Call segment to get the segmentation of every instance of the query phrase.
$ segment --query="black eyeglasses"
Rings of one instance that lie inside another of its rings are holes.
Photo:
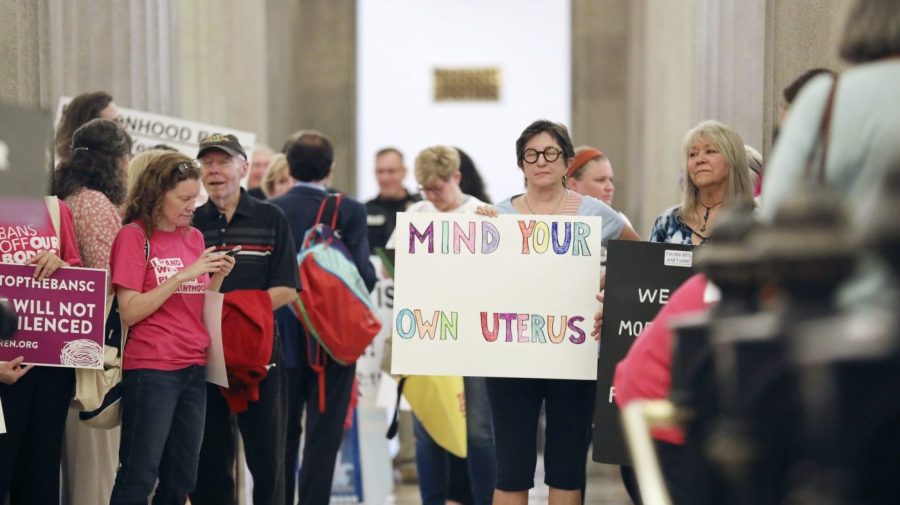
[[[547,147],[542,151],[538,151],[534,149],[527,149],[524,151],[523,158],[525,162],[532,163],[536,163],[540,155],[543,155],[545,161],[549,163],[557,160],[563,152],[561,150],[554,147]]]

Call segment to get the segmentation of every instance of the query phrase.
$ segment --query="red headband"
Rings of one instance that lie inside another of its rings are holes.
[[[593,159],[605,155],[601,150],[589,147],[580,151],[575,157],[573,161],[567,170],[567,177],[572,177],[572,175],[589,161]]]

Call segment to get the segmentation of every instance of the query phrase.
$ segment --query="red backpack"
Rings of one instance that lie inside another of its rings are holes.
[[[337,227],[338,209],[343,195],[327,195],[322,202],[314,226],[307,231],[297,258],[302,287],[289,306],[308,334],[309,364],[319,376],[319,409],[324,412],[325,401],[324,388],[324,374],[325,358],[320,349],[342,366],[352,364],[359,358],[381,329],[381,322],[369,297],[369,292],[347,248],[341,240]],[[330,225],[326,217],[327,211],[331,213]]]

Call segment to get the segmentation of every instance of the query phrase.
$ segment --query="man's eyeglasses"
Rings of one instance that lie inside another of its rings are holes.
[[[550,163],[556,161],[562,153],[561,150],[554,147],[547,147],[542,151],[538,151],[534,149],[525,149],[523,156],[523,161],[530,163],[536,163],[540,155],[543,155],[546,162]]]

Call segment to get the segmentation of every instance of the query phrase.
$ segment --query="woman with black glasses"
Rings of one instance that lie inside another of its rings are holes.
[[[155,486],[154,504],[184,504],[195,483],[204,424],[206,403],[205,367],[210,338],[202,319],[205,291],[217,291],[235,263],[233,257],[215,253],[213,247],[205,248],[202,234],[191,225],[195,199],[200,190],[200,166],[179,152],[158,155],[140,175],[133,193],[128,196],[122,228],[114,241],[110,258],[111,275],[123,323],[131,327],[124,352],[123,411],[119,466],[110,504],[146,503]]]
[[[497,462],[497,480],[494,505],[518,504],[525,505],[528,500],[528,490],[533,486],[537,452],[536,435],[540,410],[544,404],[547,417],[544,458],[545,482],[549,487],[549,501],[551,505],[581,503],[581,491],[585,483],[585,463],[590,439],[596,381],[578,380],[500,378],[486,378],[493,421]],[[505,200],[493,208],[480,207],[478,213],[486,215],[507,214],[578,215],[602,216],[602,245],[610,239],[641,240],[637,234],[616,211],[601,201],[566,189],[566,171],[574,156],[574,148],[565,125],[539,119],[527,127],[516,141],[517,163],[525,178],[525,193]]]

